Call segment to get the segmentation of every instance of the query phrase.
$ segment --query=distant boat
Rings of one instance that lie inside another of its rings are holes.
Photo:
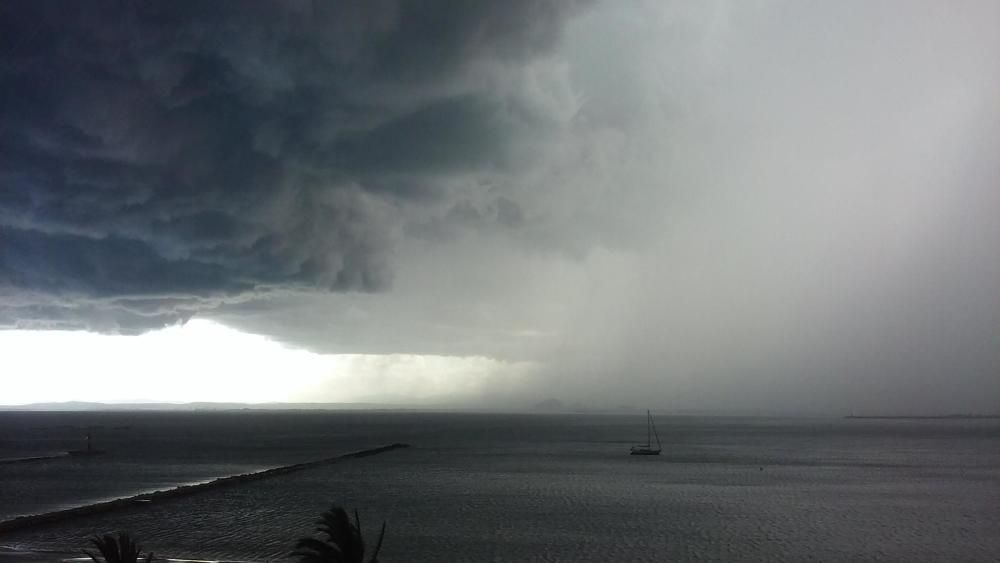
[[[661,443],[656,430],[651,413],[647,409],[647,439],[645,443],[632,446],[630,450],[630,455],[659,455],[662,450]],[[652,447],[651,437],[656,439],[656,448]]]
[[[86,449],[70,450],[66,453],[71,456],[91,456],[100,455],[106,453],[102,450],[94,449],[92,445],[92,438],[90,432],[86,436],[87,441],[87,445]]]

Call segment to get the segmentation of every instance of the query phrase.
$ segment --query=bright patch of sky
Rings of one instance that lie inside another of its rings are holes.
[[[4,378],[0,404],[14,405],[38,402],[85,401],[116,402],[188,402],[201,401],[257,403],[272,402],[324,402],[405,401],[409,404],[427,404],[480,393],[484,386],[505,378],[513,385],[533,368],[529,363],[510,364],[482,357],[460,357],[398,354],[376,355],[352,354],[320,354],[283,345],[263,336],[245,333],[211,321],[197,320],[137,336],[106,335],[79,331],[0,331],[0,347],[4,352]]]

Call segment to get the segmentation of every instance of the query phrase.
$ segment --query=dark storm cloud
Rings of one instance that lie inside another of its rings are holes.
[[[331,353],[483,355],[514,362],[535,361],[539,368],[523,381],[515,375],[480,389],[488,403],[515,387],[527,406],[547,397],[605,408],[626,405],[704,412],[887,413],[996,412],[1000,390],[997,320],[1000,316],[1000,235],[998,178],[1000,174],[1000,69],[988,54],[1000,52],[997,3],[981,3],[961,12],[930,3],[887,4],[855,3],[807,4],[792,1],[763,3],[604,2],[572,22],[558,51],[578,100],[566,138],[537,166],[480,178],[481,191],[461,193],[408,222],[394,265],[397,278],[392,293],[379,295],[275,296],[269,308],[253,303],[225,305],[211,315],[227,324]]]
[[[0,276],[11,281],[12,285],[55,294],[75,292],[93,296],[121,296],[177,292],[183,294],[198,294],[217,289],[236,291],[248,289],[246,284],[230,278],[225,270],[217,265],[190,259],[167,260],[146,243],[137,240],[117,237],[97,238],[66,234],[50,234],[0,227],[0,234],[4,243],[0,250]],[[122,269],[111,269],[118,264],[129,266]]]
[[[281,289],[380,290],[390,281],[386,255],[399,202],[435,194],[440,178],[476,170],[495,170],[514,165],[510,146],[545,119],[512,94],[497,93],[492,85],[516,78],[516,69],[551,49],[574,2],[528,0],[511,2],[101,2],[95,3],[29,2],[0,6],[0,283],[6,296],[0,321],[5,325],[107,327],[104,317],[122,314],[122,326],[138,330],[189,316],[202,306],[256,291]],[[135,306],[144,297],[157,303],[151,310]],[[502,220],[515,221],[517,213],[506,206]]]

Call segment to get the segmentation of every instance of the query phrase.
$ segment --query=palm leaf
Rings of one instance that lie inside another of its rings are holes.
[[[290,555],[298,557],[304,562],[326,562],[337,563],[345,561],[342,551],[336,545],[311,537],[299,539],[294,552]]]
[[[108,533],[101,536],[95,536],[90,539],[90,543],[96,548],[97,552],[84,550],[84,554],[97,563],[137,563],[141,554],[141,549],[127,532],[119,532],[114,534]],[[152,554],[147,555],[147,561],[152,561]]]
[[[370,561],[370,563],[377,563],[378,554],[381,548],[386,528],[386,523],[387,522],[383,521],[376,545]]]
[[[355,509],[353,523],[344,508],[334,505],[329,510],[322,513],[317,521],[316,531],[325,537],[321,539],[310,537],[300,539],[291,555],[299,558],[300,563],[363,563],[365,559],[365,545],[362,534],[359,514]],[[384,521],[371,563],[375,563],[381,546],[385,531]]]

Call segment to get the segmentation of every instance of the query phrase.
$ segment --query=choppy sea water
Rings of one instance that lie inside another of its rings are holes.
[[[629,444],[644,438],[644,415],[518,415],[382,412],[241,412],[213,413],[0,413],[0,458],[27,457],[78,447],[87,430],[108,454],[92,459],[65,459],[0,466],[0,519],[72,506],[225,475],[320,458],[391,442],[408,442],[414,447],[190,496],[0,535],[0,545],[19,549],[75,552],[96,532],[126,529],[159,555],[184,558],[266,561],[285,559],[298,538],[310,532],[316,515],[334,502],[357,508],[371,539],[383,519],[389,523],[381,560],[389,562],[554,561],[1000,561],[1000,420],[877,420],[656,417],[665,451],[660,457],[627,456]]]

